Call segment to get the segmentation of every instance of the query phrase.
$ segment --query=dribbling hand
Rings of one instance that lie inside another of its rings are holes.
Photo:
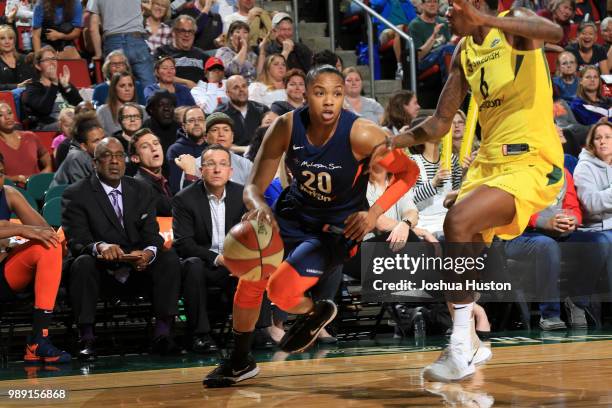
[[[255,220],[259,223],[265,223],[272,226],[274,229],[279,230],[278,224],[270,207],[266,205],[261,207],[252,209],[243,215],[242,221],[246,221]]]
[[[368,211],[361,211],[349,215],[345,221],[344,235],[347,239],[359,242],[362,241],[365,235],[373,230],[376,224],[376,219],[373,214]]]

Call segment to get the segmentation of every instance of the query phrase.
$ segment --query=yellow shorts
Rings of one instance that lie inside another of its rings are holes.
[[[514,195],[516,212],[514,218],[510,224],[490,228],[481,232],[486,243],[492,242],[494,236],[507,240],[521,235],[527,226],[531,216],[549,206],[559,199],[559,194],[564,184],[564,172],[563,168],[549,163],[540,158],[531,157],[507,163],[480,163],[477,158],[469,169],[467,176],[460,189],[457,202],[464,198],[477,188],[483,185],[500,189]]]

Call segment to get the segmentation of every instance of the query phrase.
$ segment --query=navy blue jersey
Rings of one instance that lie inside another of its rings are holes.
[[[293,181],[284,193],[277,207],[277,213],[283,217],[295,220],[316,229],[325,224],[330,224],[342,227],[346,217],[355,212],[367,209],[366,195],[368,179],[366,174],[369,158],[358,162],[354,157],[350,141],[351,128],[358,116],[346,110],[342,109],[334,135],[322,146],[315,146],[310,143],[306,135],[310,120],[308,107],[303,107],[294,111],[290,144],[286,156],[286,163],[293,176]]]

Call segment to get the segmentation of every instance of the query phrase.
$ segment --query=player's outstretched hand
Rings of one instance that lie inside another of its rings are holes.
[[[358,242],[362,241],[365,235],[374,229],[376,223],[376,219],[373,214],[367,211],[362,211],[351,214],[345,221],[344,234],[346,238]]]
[[[474,27],[484,25],[484,14],[478,10],[467,0],[453,0],[452,3],[452,11],[451,11],[453,20],[461,20],[463,24],[461,25],[468,25]]]
[[[243,215],[242,221],[257,220],[258,223],[265,223],[271,226],[277,230],[279,230],[278,224],[270,207],[266,205],[261,207],[252,209]]]

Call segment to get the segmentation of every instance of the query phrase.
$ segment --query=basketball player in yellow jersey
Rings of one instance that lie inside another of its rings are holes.
[[[542,46],[545,41],[555,43],[562,38],[562,28],[526,9],[519,8],[497,15],[497,0],[453,0],[447,15],[452,32],[463,37],[454,52],[449,76],[440,97],[435,114],[420,125],[391,139],[393,147],[406,147],[439,140],[449,129],[455,114],[470,88],[479,106],[479,120],[482,130],[482,142],[478,156],[472,165],[455,203],[446,215],[444,229],[446,242],[457,243],[449,251],[452,256],[474,256],[496,235],[504,239],[510,239],[521,234],[527,225],[530,216],[551,204],[563,186],[563,152],[553,123],[552,84]],[[491,357],[491,351],[479,348],[480,342],[471,336],[474,294],[465,291],[446,294],[454,309],[453,330],[449,346],[438,360],[425,368],[423,374],[426,379],[440,381],[460,380],[474,373],[476,363],[482,363]]]

